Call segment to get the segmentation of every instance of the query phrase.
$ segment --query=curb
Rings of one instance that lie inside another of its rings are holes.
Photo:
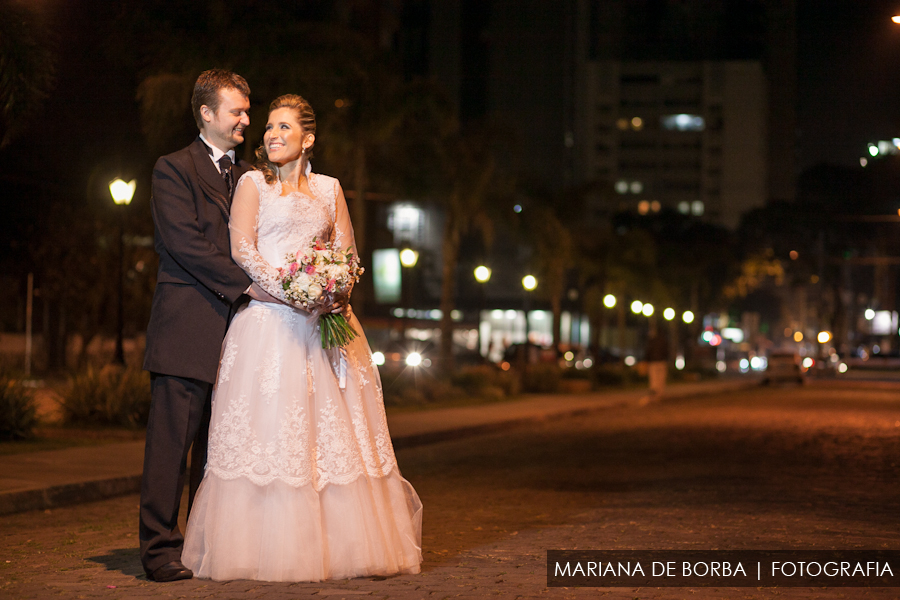
[[[96,480],[23,491],[0,493],[0,516],[22,512],[37,510],[45,510],[53,508],[96,501],[118,496],[139,492],[142,476],[136,475]]]
[[[138,474],[94,480],[22,491],[0,492],[0,516],[36,510],[45,510],[100,500],[140,492],[142,474]],[[541,414],[492,423],[397,437],[392,439],[394,449],[405,449],[515,429],[532,424],[591,414],[614,408],[629,407],[640,408],[652,403],[645,401],[646,396],[637,400],[628,399],[610,403],[604,403],[591,407],[580,407],[569,410]],[[723,384],[719,386],[689,390],[684,390],[680,393],[671,389],[653,402],[662,402],[736,391],[758,387],[759,381],[736,381],[732,384]]]

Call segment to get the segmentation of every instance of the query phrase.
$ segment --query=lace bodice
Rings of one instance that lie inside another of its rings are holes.
[[[352,228],[343,192],[337,179],[323,175],[310,173],[308,179],[312,197],[296,191],[282,196],[282,183],[267,184],[261,172],[253,170],[243,174],[237,185],[229,223],[233,258],[248,274],[257,283],[270,294],[284,301],[284,293],[277,281],[278,268],[285,266],[287,255],[310,246],[314,238],[327,239],[344,248],[354,245]]]

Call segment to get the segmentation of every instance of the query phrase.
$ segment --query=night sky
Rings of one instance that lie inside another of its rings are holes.
[[[799,121],[798,162],[801,169],[820,162],[843,164],[857,164],[869,140],[888,139],[900,134],[900,26],[891,22],[890,17],[900,13],[900,2],[881,0],[802,0],[798,5],[798,117]]]

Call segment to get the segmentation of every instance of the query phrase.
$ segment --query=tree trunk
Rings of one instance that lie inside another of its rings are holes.
[[[560,347],[561,335],[560,329],[561,327],[561,298],[560,294],[554,294],[551,299],[552,317],[552,342],[554,350],[558,352]]]
[[[453,329],[452,313],[455,308],[456,274],[460,240],[460,230],[457,217],[451,208],[446,214],[446,220],[444,226],[442,245],[442,280],[440,308],[442,312],[441,323],[441,334],[440,357],[442,369],[446,374],[453,370]]]
[[[619,357],[624,358],[625,354],[626,315],[625,310],[624,296],[619,299],[617,303],[617,342]]]

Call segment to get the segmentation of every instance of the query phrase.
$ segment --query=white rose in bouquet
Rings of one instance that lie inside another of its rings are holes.
[[[312,282],[311,278],[305,273],[301,272],[294,276],[291,286],[305,294],[308,293],[308,289]]]
[[[324,273],[327,279],[339,280],[343,277],[347,270],[344,265],[336,264],[329,264],[324,269]]]

